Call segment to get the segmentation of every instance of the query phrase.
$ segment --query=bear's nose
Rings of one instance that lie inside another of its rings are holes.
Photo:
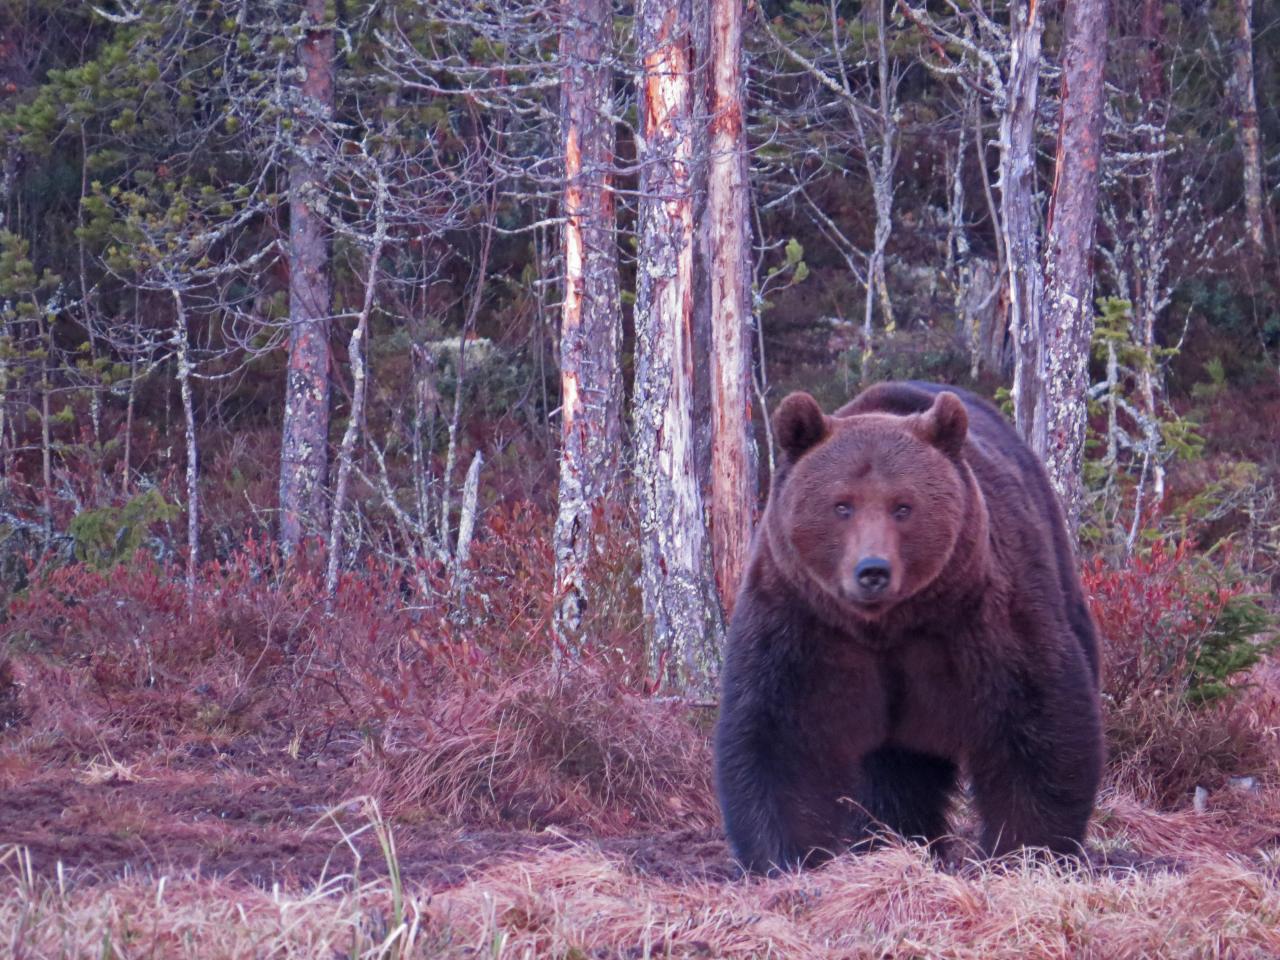
[[[861,560],[855,568],[855,578],[860,587],[869,592],[879,593],[888,587],[891,579],[891,568],[888,560],[880,557],[868,557]]]

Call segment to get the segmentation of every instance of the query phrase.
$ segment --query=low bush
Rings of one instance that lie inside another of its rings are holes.
[[[1239,707],[1251,671],[1277,643],[1271,616],[1227,555],[1215,558],[1192,552],[1190,539],[1176,543],[1158,539],[1121,569],[1113,569],[1100,557],[1085,566],[1083,582],[1103,638],[1104,707],[1112,774],[1117,783],[1162,806],[1187,801],[1198,784],[1217,785],[1231,774],[1256,771],[1266,763],[1264,744]]]
[[[141,551],[112,569],[90,561],[32,572],[29,589],[10,604],[0,634],[0,725],[51,735],[59,756],[76,758],[153,740],[342,731],[363,738],[360,787],[405,817],[442,817],[457,822],[538,824],[575,822],[617,832],[632,823],[713,823],[709,751],[698,708],[647,696],[633,546],[624,517],[607,529],[594,573],[600,584],[587,620],[595,643],[587,661],[568,671],[556,669],[550,622],[554,567],[549,546],[550,517],[523,504],[491,508],[462,577],[444,563],[413,567],[373,559],[341,576],[332,605],[325,605],[323,557],[308,546],[286,560],[273,546],[251,540],[227,559],[204,564],[191,605],[179,562],[162,562]]]

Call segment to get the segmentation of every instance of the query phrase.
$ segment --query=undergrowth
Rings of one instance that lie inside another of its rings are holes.
[[[324,602],[323,567],[311,550],[286,560],[270,545],[252,540],[228,559],[204,565],[194,603],[189,606],[180,568],[137,552],[123,565],[84,563],[30,571],[28,589],[10,605],[3,625],[0,679],[15,678],[0,691],[0,715],[13,729],[0,748],[48,750],[64,761],[83,762],[106,751],[119,758],[140,738],[227,738],[261,731],[355,730],[364,741],[355,788],[375,795],[400,817],[523,826],[575,823],[614,833],[639,825],[708,825],[714,818],[703,708],[646,697],[634,589],[626,587],[626,531],[617,531],[598,574],[615,584],[591,613],[603,647],[571,671],[556,670],[550,628],[551,562],[545,534],[551,520],[525,504],[492,511],[461,582],[447,568],[406,570],[375,559],[343,575],[331,606]]]
[[[613,527],[597,571],[602,586],[591,624],[600,641],[589,659],[570,672],[558,672],[550,625],[552,559],[546,541],[551,518],[524,503],[491,510],[461,582],[445,566],[412,569],[375,559],[343,574],[331,606],[324,602],[322,562],[312,549],[285,560],[268,544],[252,540],[226,559],[204,565],[194,603],[189,606],[180,568],[139,553],[112,567],[101,560],[28,571],[28,588],[8,606],[0,637],[0,720],[8,743],[45,744],[59,756],[86,760],[136,734],[224,738],[266,729],[356,731],[363,740],[359,785],[398,816],[536,827],[574,822],[608,833],[639,825],[710,824],[715,820],[706,732],[713,712],[680,701],[646,696],[634,556],[625,524]],[[1210,557],[1158,536],[1122,570],[1095,559],[1084,569],[1084,583],[1104,640],[1104,700],[1112,782],[1163,808],[1187,804],[1197,786],[1218,788],[1230,777],[1267,771],[1278,704],[1246,682],[1277,640],[1269,616],[1225,553]]]
[[[1269,723],[1258,716],[1259,709],[1270,712],[1277,707],[1269,691],[1261,697],[1249,697],[1251,673],[1277,644],[1274,620],[1225,550],[1216,558],[1193,552],[1190,538],[1174,542],[1158,538],[1121,568],[1115,569],[1098,556],[1085,566],[1082,579],[1102,636],[1104,711],[1112,779],[1152,802],[1165,806],[1188,802],[1197,786],[1216,787],[1232,775],[1265,772],[1272,748]]]

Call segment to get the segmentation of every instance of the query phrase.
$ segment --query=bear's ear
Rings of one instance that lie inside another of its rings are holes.
[[[774,434],[780,447],[791,460],[795,461],[805,452],[827,437],[830,428],[827,419],[815,399],[807,392],[794,392],[785,397],[774,413],[773,420]]]
[[[966,439],[968,423],[967,412],[961,400],[953,393],[944,391],[938,394],[929,410],[917,415],[916,433],[920,438],[933,445],[949,456],[958,456]]]

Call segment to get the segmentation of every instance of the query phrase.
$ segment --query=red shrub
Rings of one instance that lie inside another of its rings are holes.
[[[1225,585],[1212,582],[1209,564],[1191,552],[1189,539],[1173,545],[1164,540],[1156,541],[1147,553],[1133,557],[1122,570],[1109,567],[1101,557],[1095,557],[1083,570],[1083,582],[1104,641],[1105,682],[1109,694],[1118,701],[1155,689],[1170,690],[1185,685],[1198,644],[1231,598],[1244,593],[1244,583]]]
[[[1192,551],[1190,539],[1175,544],[1159,539],[1144,553],[1131,559],[1123,569],[1112,569],[1099,557],[1084,566],[1083,583],[1102,635],[1104,704],[1112,777],[1140,795],[1162,804],[1184,802],[1197,784],[1215,784],[1233,773],[1255,771],[1266,763],[1263,736],[1238,708],[1237,691],[1245,674],[1269,648],[1269,640],[1255,636],[1268,628],[1269,618],[1248,594],[1248,582],[1233,573],[1228,555],[1214,561]]]

